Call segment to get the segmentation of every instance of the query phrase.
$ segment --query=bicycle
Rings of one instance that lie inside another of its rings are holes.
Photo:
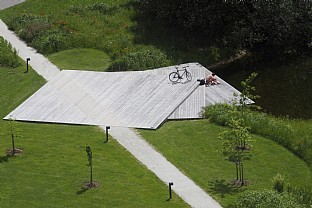
[[[179,67],[177,67],[179,66],[175,67],[177,71],[175,72],[171,72],[169,75],[169,80],[173,83],[175,84],[176,83],[180,82],[186,78],[187,82],[186,80],[184,83],[189,82],[193,79],[192,78],[191,74],[187,69],[188,66],[183,66],[181,71],[180,69],[179,71]],[[181,75],[180,72],[181,72],[183,71],[183,72]]]

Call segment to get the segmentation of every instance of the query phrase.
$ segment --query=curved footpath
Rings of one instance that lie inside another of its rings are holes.
[[[167,185],[171,182],[173,182],[172,190],[191,206],[201,208],[217,208],[222,207],[203,190],[190,179],[182,173],[163,156],[130,128],[122,127],[112,127],[109,132],[112,136],[115,139],[144,165],[153,172]],[[55,77],[60,71],[56,66],[52,64],[49,60],[42,55],[37,53],[34,49],[29,47],[22,41],[11,31],[9,31],[6,25],[0,19],[0,35],[9,42],[10,42],[17,51],[19,56],[23,59],[30,58],[29,65],[48,81]],[[105,125],[100,127],[105,131]]]

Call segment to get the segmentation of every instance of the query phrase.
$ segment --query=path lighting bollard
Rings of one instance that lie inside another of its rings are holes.
[[[28,58],[26,59],[27,63],[27,67],[25,73],[29,72],[28,71],[30,58]]]
[[[106,141],[103,143],[107,143],[108,141],[108,131],[110,128],[110,126],[106,126]]]
[[[173,186],[173,184],[171,181],[169,184],[169,197],[168,201],[172,199],[172,190],[171,186]]]

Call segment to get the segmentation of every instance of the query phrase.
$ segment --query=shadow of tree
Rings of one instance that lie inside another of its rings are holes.
[[[82,187],[81,190],[77,191],[76,194],[79,195],[84,193],[90,189],[88,188]]]
[[[235,194],[241,192],[245,190],[245,188],[240,186],[235,185],[233,182],[227,182],[226,180],[222,179],[220,180],[216,179],[216,180],[208,182],[210,187],[210,190],[215,194],[220,195],[223,199],[225,196],[226,195],[230,195]]]
[[[0,156],[0,163],[9,162],[9,158],[13,157],[11,155],[7,155],[5,156]]]
[[[141,12],[137,15],[132,18],[138,24],[136,24],[130,28],[132,33],[134,34],[134,42],[140,44],[148,45],[152,45],[160,49],[166,53],[172,60],[176,64],[197,61],[205,65],[209,65],[215,61],[211,55],[211,46],[216,42],[205,36],[197,34],[193,32],[187,31],[183,29],[179,26],[175,24],[168,24],[168,22],[155,17],[154,15],[150,15]],[[140,11],[140,6],[137,4],[132,4],[131,6]]]

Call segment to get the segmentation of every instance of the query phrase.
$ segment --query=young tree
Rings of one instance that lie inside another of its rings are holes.
[[[238,119],[232,118],[228,123],[230,129],[225,131],[219,135],[219,138],[223,140],[223,148],[222,153],[226,156],[228,157],[229,161],[233,162],[235,163],[236,171],[236,179],[235,183],[240,183],[238,184],[244,185],[245,183],[244,176],[243,161],[248,157],[246,149],[246,141],[250,141],[249,129],[248,127],[244,127],[242,124],[242,119]]]
[[[15,120],[10,118],[9,121],[8,125],[9,127],[9,134],[11,135],[12,149],[12,156],[14,156],[16,152],[15,145],[15,137],[17,137],[16,124]]]
[[[90,147],[91,146],[86,146],[86,150],[88,158],[88,163],[89,161],[88,165],[90,168],[90,182],[88,186],[90,187],[88,188],[92,188],[94,186],[93,179],[92,164],[92,151]]]
[[[230,128],[219,135],[219,138],[223,140],[223,146],[222,153],[229,158],[229,160],[235,163],[236,169],[236,184],[238,181],[241,185],[245,185],[244,174],[244,169],[243,162],[247,157],[247,150],[248,154],[251,146],[246,143],[250,140],[250,128],[247,124],[245,115],[247,108],[250,108],[250,99],[255,99],[260,96],[253,95],[254,90],[255,92],[255,87],[251,86],[251,82],[257,77],[257,73],[252,73],[246,80],[241,82],[243,89],[241,94],[240,94],[238,102],[236,101],[233,102],[232,107],[229,114],[230,116],[229,120],[227,124]]]

